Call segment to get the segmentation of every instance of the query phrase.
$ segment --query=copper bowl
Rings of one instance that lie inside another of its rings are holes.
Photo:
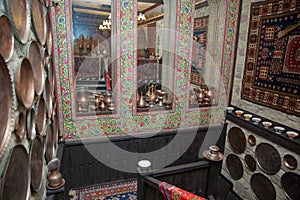
[[[16,90],[17,96],[21,104],[27,109],[31,108],[32,105],[34,101],[34,89],[35,85],[34,80],[34,75],[31,63],[30,62],[27,58],[23,58],[20,65],[18,67],[15,74]]]
[[[44,86],[45,72],[44,74],[43,63],[42,58],[40,50],[40,47],[38,43],[34,41],[32,41],[29,46],[28,55],[28,57],[31,63],[33,70],[34,78],[35,90],[36,94],[41,95],[42,91],[43,93]]]
[[[0,28],[1,26],[0,33],[0,52],[7,63],[10,60],[13,54],[14,46],[14,37],[11,23],[9,19],[9,18],[4,15],[0,16]]]
[[[12,23],[16,38],[23,44],[24,44],[28,41],[30,32],[30,25],[31,27],[30,18],[30,0],[6,0],[6,9],[9,17]]]
[[[38,102],[37,108],[36,121],[36,129],[38,134],[42,136],[45,128],[46,122],[46,104],[44,98],[40,97],[39,101]]]

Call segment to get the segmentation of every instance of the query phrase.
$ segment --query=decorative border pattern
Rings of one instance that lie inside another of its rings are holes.
[[[106,116],[84,119],[86,118],[75,118],[75,106],[72,102],[74,101],[74,80],[72,75],[74,74],[72,56],[72,41],[70,36],[72,32],[71,21],[70,0],[65,0],[60,2],[56,8],[52,8],[52,20],[54,23],[54,49],[57,83],[60,129],[65,140],[76,140],[107,136],[113,137],[131,134],[137,134],[140,132],[149,132],[191,127],[206,126],[223,122],[223,110],[210,108],[190,110],[185,110],[188,103],[188,96],[187,89],[189,85],[189,72],[191,61],[191,46],[193,31],[193,21],[195,0],[177,0],[176,12],[177,16],[177,36],[174,86],[176,95],[175,100],[175,112],[163,114],[151,112],[143,116],[135,116],[132,109],[135,101],[135,91],[131,90],[135,86],[136,68],[136,54],[134,50],[135,46],[137,21],[135,22],[137,10],[136,0],[115,0],[117,19],[117,41],[119,45],[117,50],[118,58],[118,78],[116,86],[118,91],[118,116]],[[217,40],[227,39],[224,42],[223,63],[220,77],[223,77],[223,83],[229,90],[234,58],[234,51],[236,44],[236,36],[237,19],[240,4],[240,0],[231,0],[227,1],[226,24],[224,37],[220,38],[214,36],[213,40]],[[224,100],[224,104],[228,104],[227,92],[221,89],[220,99]],[[210,8],[224,9],[213,5],[213,1],[209,1],[209,5],[212,3]],[[220,52],[220,47],[215,49]]]

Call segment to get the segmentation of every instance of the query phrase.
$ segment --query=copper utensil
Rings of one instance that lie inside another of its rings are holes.
[[[281,178],[281,184],[285,193],[285,194],[288,198],[288,199],[292,200],[296,200],[300,199],[300,192],[299,188],[300,182],[300,175],[296,173],[292,172],[287,172],[283,174]]]
[[[255,173],[255,174],[251,176],[250,183],[251,188],[257,200],[276,200],[276,191],[273,184],[272,183],[265,175],[259,173]]]
[[[232,127],[228,132],[228,140],[231,148],[234,153],[241,154],[245,151],[246,145],[246,140],[244,132],[241,129],[237,127]]]
[[[293,170],[297,168],[298,162],[297,164],[297,160],[293,155],[287,154],[285,156],[284,154],[283,160],[284,166],[288,168],[289,169]]]
[[[32,21],[34,29],[34,31],[39,41],[42,45],[44,45],[46,40],[46,31],[47,33],[46,26],[46,17],[43,11],[43,6],[41,0],[31,0],[31,11]]]
[[[249,154],[247,154],[247,156],[246,154],[244,158],[245,166],[251,171],[255,171],[256,169],[256,162],[254,158],[254,157]]]
[[[28,40],[30,32],[30,25],[31,27],[30,18],[30,0],[6,0],[6,8],[8,15],[10,19],[11,20],[15,35],[18,41],[19,41],[23,44],[25,44]]]
[[[46,161],[47,163],[51,161],[54,157],[55,152],[54,137],[53,125],[52,124],[48,127],[47,131],[46,140]]]
[[[6,62],[8,62],[11,58],[13,54],[14,48],[14,39],[12,27],[11,23],[9,19],[9,18],[4,15],[3,15],[1,16],[0,17],[0,28],[1,26],[0,33],[0,55],[1,53],[3,57]]]
[[[9,71],[3,57],[2,57],[0,53],[0,95],[0,116],[1,120],[0,127],[0,158],[2,157],[6,149],[10,139],[11,133],[13,127],[14,109],[14,98],[12,85],[12,81],[10,76]]]
[[[37,192],[41,188],[42,184],[43,177],[44,173],[44,147],[43,143],[39,137],[37,137],[32,141],[31,146],[30,154],[31,166],[31,186],[33,190]]]
[[[17,96],[21,104],[27,109],[31,108],[32,105],[34,100],[34,89],[35,85],[34,80],[34,75],[31,63],[30,62],[27,58],[23,58],[20,64],[16,70],[15,74],[16,90]]]
[[[40,97],[40,98],[37,105],[36,123],[36,128],[37,132],[41,137],[43,134],[46,123],[46,105],[45,101],[43,97]]]
[[[59,159],[56,158],[52,160],[48,163],[47,186],[46,184],[46,188],[51,190],[60,188],[64,186],[65,182],[65,181],[62,177],[60,172],[59,171],[59,166],[60,162]]]
[[[235,154],[231,154],[227,156],[226,161],[226,165],[230,175],[234,180],[239,180],[243,175],[243,166],[241,161],[238,156],[234,155]]]
[[[1,189],[1,194],[0,199],[3,200],[29,200],[30,190],[30,165],[29,156],[27,152],[25,147],[22,145],[16,145],[12,150],[10,153],[5,170],[3,174]]]
[[[41,55],[40,48],[37,42],[33,41],[32,41],[29,46],[28,57],[31,63],[33,69],[34,79],[35,92],[36,92],[38,96],[39,94],[40,96],[43,91],[45,82],[44,81],[45,77],[45,73],[44,73],[42,57]]]
[[[19,115],[17,119],[16,126],[16,134],[21,142],[24,138],[26,133],[26,112],[25,110],[21,110],[19,113]]]
[[[27,111],[27,124],[26,122],[27,126],[26,125],[27,129],[27,136],[31,141],[33,138],[34,134],[36,126],[35,127],[36,123],[36,115],[35,110],[36,109],[32,108],[31,109]]]
[[[269,174],[275,174],[280,170],[281,166],[281,158],[279,153],[275,147],[270,144],[266,143],[260,143],[256,148],[255,152],[255,156],[259,167],[265,172]]]
[[[53,106],[52,99],[52,95],[50,85],[50,83],[48,79],[46,79],[45,82],[45,99],[47,114],[48,118],[51,118],[52,117],[52,113],[53,111],[52,112],[53,107],[51,106]]]

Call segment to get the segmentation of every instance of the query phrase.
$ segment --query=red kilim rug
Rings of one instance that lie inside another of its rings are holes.
[[[85,188],[71,190],[69,191],[69,195],[71,200],[137,200],[137,180],[128,180],[130,181],[125,181],[112,183],[104,184],[99,185]]]
[[[300,116],[300,1],[296,0],[269,0],[271,1],[256,2],[251,4],[247,49],[242,86],[242,99],[266,106],[295,115]]]

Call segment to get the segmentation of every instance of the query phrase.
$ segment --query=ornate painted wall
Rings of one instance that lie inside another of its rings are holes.
[[[133,0],[116,0],[114,5],[117,21],[116,31],[117,35],[117,82],[115,87],[115,91],[118,97],[117,114],[104,116],[98,116],[82,118],[76,117],[75,112],[73,64],[72,55],[71,3],[70,0],[61,1],[58,7],[52,9],[52,16],[54,35],[54,48],[57,83],[59,113],[60,119],[60,132],[65,140],[76,140],[107,136],[114,137],[123,135],[136,134],[143,132],[160,132],[165,130],[187,128],[200,126],[204,127],[222,123],[224,119],[224,109],[228,104],[231,81],[232,70],[234,65],[234,60],[236,41],[236,35],[239,12],[240,1],[236,0],[216,1],[212,0],[208,1],[209,7],[209,12],[211,23],[209,27],[207,58],[207,65],[208,69],[205,78],[206,82],[219,89],[217,91],[216,97],[218,101],[218,106],[205,108],[188,109],[188,92],[190,76],[189,72],[191,59],[192,43],[193,18],[195,10],[195,0],[178,0],[172,3],[169,9],[176,11],[176,27],[175,52],[174,81],[175,107],[172,111],[156,112],[152,112],[141,114],[135,113],[136,91],[132,88],[136,87],[136,46],[136,23],[137,1]]]

